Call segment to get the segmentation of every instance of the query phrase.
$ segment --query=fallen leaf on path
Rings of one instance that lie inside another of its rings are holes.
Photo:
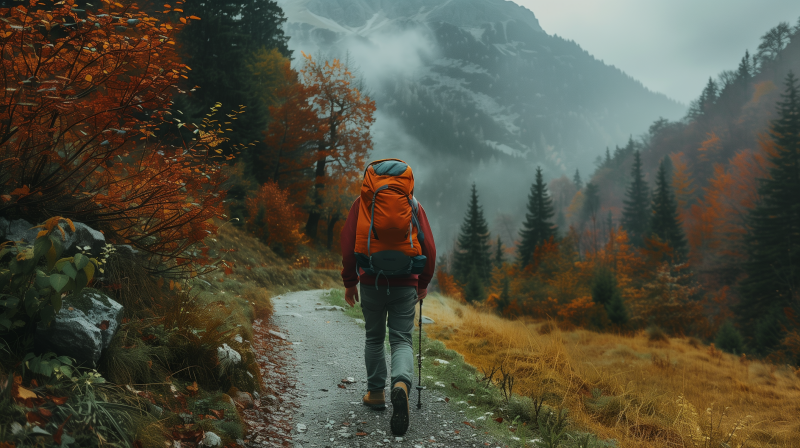
[[[499,418],[495,418],[494,420],[499,423],[502,423],[503,422],[503,418],[501,417],[497,417]]]
[[[338,387],[342,389],[347,389],[345,388],[347,387],[342,384],[337,384],[337,388]]]
[[[465,421],[462,423],[472,428],[475,428],[475,426],[471,423],[467,421]]]
[[[367,436],[368,434],[364,432],[360,432],[356,433],[356,436]]]

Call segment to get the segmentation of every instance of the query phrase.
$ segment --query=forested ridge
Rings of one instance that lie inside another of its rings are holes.
[[[563,176],[544,185],[539,171],[528,195],[526,222],[490,272],[492,279],[483,283],[487,295],[474,295],[478,290],[461,259],[469,257],[477,268],[490,262],[490,250],[480,251],[475,244],[466,245],[461,242],[479,238],[488,248],[492,235],[472,223],[485,219],[474,193],[455,251],[442,261],[447,268],[439,273],[440,285],[469,302],[484,302],[506,316],[522,315],[555,318],[566,324],[611,331],[632,331],[645,328],[701,338],[729,352],[763,357],[796,365],[800,362],[798,282],[798,180],[798,82],[794,74],[800,70],[800,21],[796,27],[784,22],[765,33],[755,54],[745,52],[737,68],[711,78],[682,121],[656,120],[641,138],[630,138],[624,145],[605,149],[604,155],[597,157],[595,171],[583,180],[578,170],[572,179]],[[492,250],[502,249],[500,238]]]

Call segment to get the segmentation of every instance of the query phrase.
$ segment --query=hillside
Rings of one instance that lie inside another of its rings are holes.
[[[576,167],[588,173],[595,158],[606,146],[640,133],[661,116],[675,120],[685,112],[683,106],[651,91],[625,73],[594,58],[574,42],[544,32],[533,12],[503,0],[444,1],[434,0],[399,2],[341,0],[337,1],[280,1],[288,19],[286,30],[294,52],[349,55],[353,66],[361,72],[378,105],[374,158],[402,156],[415,167],[421,186],[418,197],[441,217],[434,232],[448,241],[452,236],[448,216],[459,215],[471,180],[488,187],[502,177],[506,185],[504,189],[490,188],[485,197],[494,209],[519,217],[519,204],[507,198],[507,190],[528,191],[535,165],[542,165],[550,176],[574,172]]]
[[[508,320],[435,294],[424,302],[424,313],[437,323],[426,328],[428,335],[463,355],[466,361],[485,373],[501,367],[514,377],[513,391],[519,395],[543,400],[547,405],[567,407],[572,423],[605,439],[616,439],[621,447],[685,447],[728,446],[791,447],[800,444],[800,420],[798,416],[800,373],[789,367],[765,363],[723,353],[692,338],[669,338],[659,333],[642,331],[634,336],[601,334],[581,329],[559,329],[552,321]]]

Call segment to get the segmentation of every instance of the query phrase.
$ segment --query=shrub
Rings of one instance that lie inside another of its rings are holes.
[[[298,245],[304,243],[304,237],[300,230],[301,223],[298,217],[298,213],[294,206],[290,203],[288,191],[280,188],[277,183],[271,181],[262,185],[255,196],[246,200],[249,216],[247,224],[250,232],[266,243],[277,254],[285,257],[295,253]]]
[[[220,139],[221,122],[197,126],[172,120],[170,96],[178,91],[178,82],[189,69],[179,61],[172,37],[189,19],[181,17],[169,26],[133,7],[107,3],[104,7],[117,10],[112,13],[74,8],[74,1],[65,1],[48,8],[17,6],[5,10],[6,20],[0,26],[3,56],[0,62],[7,84],[0,98],[0,215],[38,220],[57,215],[75,218],[103,230],[107,238],[142,248],[158,263],[168,258],[173,264],[157,268],[188,271],[188,260],[204,258],[187,251],[217,229],[211,219],[221,216],[225,192],[220,188],[222,159],[213,148]],[[181,128],[194,130],[181,148],[155,142],[155,133],[167,125],[173,121]],[[126,26],[121,23],[115,16],[125,16]]]
[[[720,328],[715,339],[715,346],[726,352],[736,354],[742,353],[743,349],[743,339],[740,333],[734,326],[730,320],[726,320]]]
[[[655,325],[651,325],[646,328],[645,332],[647,336],[649,341],[654,342],[668,342],[668,336],[659,326]]]

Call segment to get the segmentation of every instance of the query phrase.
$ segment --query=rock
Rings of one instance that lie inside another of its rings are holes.
[[[304,432],[307,430],[307,426],[306,425],[302,423],[298,423],[297,426],[297,431],[300,432]]]
[[[423,324],[432,324],[436,322],[432,319],[428,317],[423,315],[421,320]]]
[[[243,339],[241,335],[237,334],[234,338],[235,341],[239,343],[243,343]]]
[[[4,218],[0,217],[0,241],[21,241],[25,243],[32,244],[35,240],[40,229],[32,229],[34,225],[23,219],[21,219],[10,221]]]
[[[127,258],[135,258],[139,253],[139,251],[130,245],[115,245],[114,247],[117,255]]]
[[[221,362],[229,362],[233,364],[237,364],[241,362],[242,358],[240,354],[235,350],[229,346],[224,342],[223,345],[217,348],[218,356],[218,360]]]
[[[198,446],[213,448],[217,448],[222,447],[222,440],[219,436],[212,432],[209,431],[204,433],[204,437]]]
[[[272,330],[268,330],[269,334],[278,338],[284,340],[288,339],[288,336],[281,332],[279,332]]]
[[[359,324],[365,324],[365,321],[361,319],[355,319],[355,322]]]
[[[269,394],[264,396],[264,399],[268,405],[274,405],[278,403],[278,399],[276,396]]]
[[[316,306],[315,309],[317,311],[345,311],[344,307],[338,306]]]
[[[237,391],[234,396],[233,399],[237,406],[241,407],[245,409],[250,409],[254,407],[254,401],[252,395],[246,392],[242,391]]]
[[[101,255],[103,247],[107,244],[104,235],[100,232],[82,223],[74,223],[75,229],[73,233],[70,228],[65,229],[66,235],[66,239],[63,243],[64,251],[63,256],[71,256],[84,251],[89,253],[96,258]]]
[[[84,288],[77,296],[73,295],[68,296],[64,299],[62,308],[48,327],[38,326],[35,337],[37,349],[50,351],[75,358],[79,364],[84,363],[95,365],[102,353],[109,345],[120,324],[123,312],[123,306],[101,292],[91,288]]]

